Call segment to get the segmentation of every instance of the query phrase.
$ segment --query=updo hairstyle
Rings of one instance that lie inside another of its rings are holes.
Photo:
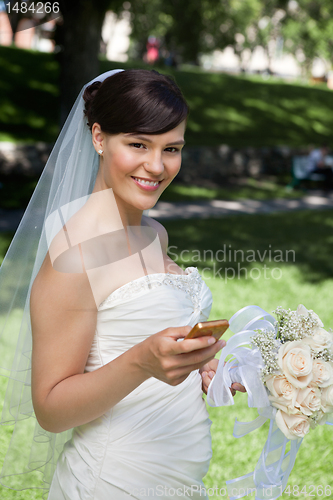
[[[99,124],[103,132],[110,134],[129,133],[162,134],[173,129],[186,119],[189,113],[189,108],[181,91],[173,79],[167,75],[163,75],[154,70],[130,69],[116,73],[101,82],[95,82],[86,88],[83,97],[85,104],[85,112],[90,130],[95,122]]]

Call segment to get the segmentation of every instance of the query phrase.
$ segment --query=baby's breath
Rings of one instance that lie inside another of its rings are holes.
[[[324,414],[322,410],[317,410],[319,411],[315,411],[309,418],[310,427],[313,429],[319,424],[323,422],[322,421],[324,416]]]
[[[256,335],[252,337],[252,342],[257,346],[260,351],[263,360],[265,365],[262,371],[262,377],[263,377],[276,371],[279,369],[277,362],[278,357],[277,352],[280,343],[276,340],[274,332],[270,330],[260,329],[255,330]]]
[[[277,336],[283,344],[288,341],[294,341],[303,339],[303,338],[312,334],[314,328],[318,326],[318,319],[313,315],[313,311],[309,310],[307,315],[298,315],[297,312],[290,309],[284,309],[279,306],[274,312],[278,318],[276,326],[277,326]]]
[[[329,349],[325,348],[323,350],[313,355],[313,358],[316,359],[321,359],[324,361],[328,362],[332,362],[333,360],[333,354]]]

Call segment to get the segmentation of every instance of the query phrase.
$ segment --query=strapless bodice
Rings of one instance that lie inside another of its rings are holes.
[[[72,500],[93,500],[95,488],[98,481],[115,486],[137,498],[141,498],[136,492],[143,488],[156,488],[156,498],[169,498],[169,494],[161,495],[157,493],[159,487],[197,488],[198,495],[190,498],[207,498],[199,489],[203,487],[202,478],[207,472],[211,456],[210,422],[202,394],[200,373],[195,369],[180,385],[172,386],[152,377],[144,382],[100,418],[74,429],[72,440],[66,444],[64,452],[58,464],[58,476],[64,479],[67,488],[71,488],[75,476],[76,484],[68,496]],[[101,303],[98,309],[96,330],[86,365],[86,371],[93,371],[111,361],[136,344],[143,341],[149,336],[170,327],[189,325],[193,326],[199,321],[207,321],[212,305],[212,294],[196,268],[187,267],[184,275],[164,274],[150,274],[128,283],[115,291]],[[78,482],[82,492],[77,496]]]
[[[194,326],[198,321],[204,321],[208,319],[212,303],[212,296],[210,290],[195,267],[187,267],[184,275],[159,273],[147,275],[130,282],[115,291],[99,306],[98,313],[96,331],[86,367],[86,371],[91,371],[103,365],[151,335],[168,327],[174,327],[188,325]]]

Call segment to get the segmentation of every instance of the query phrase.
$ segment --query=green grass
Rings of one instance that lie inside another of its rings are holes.
[[[256,304],[270,312],[279,305],[295,309],[300,302],[317,312],[327,327],[333,327],[333,264],[331,256],[333,221],[331,211],[314,212],[305,211],[298,213],[246,216],[231,218],[188,221],[170,221],[165,223],[170,239],[172,258],[179,256],[179,264],[198,266],[213,294],[213,306],[210,319],[229,318],[238,310],[247,305]],[[212,426],[213,456],[209,471],[204,480],[206,488],[225,487],[225,481],[253,471],[267,437],[268,425],[240,439],[233,438],[232,433],[235,417],[242,421],[249,421],[257,416],[256,410],[247,408],[247,396],[238,393],[235,398],[235,406],[209,409]],[[333,428],[328,426],[318,428],[306,436],[297,457],[295,467],[291,474],[288,485],[301,487],[315,485],[332,485],[333,455],[332,446]],[[252,249],[256,254],[256,262],[247,262],[245,258],[252,259]],[[309,495],[300,495],[301,500],[311,500]],[[295,497],[284,494],[281,499],[286,500]],[[218,500],[222,496],[212,495],[211,499]],[[189,252],[180,254],[185,247]],[[238,274],[238,264],[243,269]],[[261,263],[265,250],[266,257]],[[333,498],[333,494],[324,498]],[[279,268],[279,272],[272,269]]]
[[[198,267],[211,291],[214,301],[210,319],[228,318],[245,305],[257,304],[270,312],[279,305],[295,309],[299,303],[316,311],[327,327],[333,327],[333,263],[331,250],[333,242],[333,220],[331,211],[304,211],[295,213],[263,215],[245,215],[229,218],[164,222],[169,234],[169,255],[184,267],[193,265]],[[237,393],[234,407],[208,408],[212,424],[213,457],[209,471],[204,480],[206,488],[225,487],[225,481],[246,473],[254,469],[267,436],[267,426],[258,430],[238,440],[231,436],[235,417],[242,421],[250,420],[256,416],[256,410],[247,408],[247,396]],[[295,467],[290,476],[289,485],[303,487],[313,485],[333,485],[333,451],[331,446],[333,427],[323,426],[316,429],[306,436],[297,457]],[[0,488],[0,500],[27,500],[42,497],[33,496],[28,492],[17,493]],[[4,450],[10,437],[10,429],[0,429],[0,465]],[[11,234],[0,235],[0,254],[4,252],[9,243]],[[310,500],[319,496],[300,495],[301,500]],[[296,497],[284,494],[281,499],[288,500]],[[224,497],[212,495],[211,499],[218,500]],[[3,398],[3,381],[0,392]],[[332,494],[323,498],[333,498]],[[242,269],[238,272],[239,264]]]
[[[333,92],[323,87],[318,88],[298,83],[292,84],[274,78],[264,81],[258,77],[236,76],[214,73],[208,73],[196,68],[188,68],[181,70],[159,68],[162,72],[173,74],[189,103],[191,111],[186,134],[186,140],[188,145],[212,145],[229,144],[233,146],[271,146],[283,144],[295,146],[326,142],[333,144],[333,115],[327,111],[333,106]],[[8,47],[0,47],[0,140],[29,141],[54,141],[58,132],[59,112],[59,96],[58,85],[59,67],[54,55]],[[100,68],[101,72],[116,68],[147,67],[141,62],[118,63],[101,60]]]
[[[258,180],[249,178],[241,185],[233,184],[229,184],[225,187],[221,188],[210,188],[178,183],[175,180],[162,194],[159,200],[176,202],[181,201],[188,201],[211,200],[215,199],[224,200],[252,199],[257,200],[269,200],[275,198],[297,198],[303,196],[304,192],[297,190],[287,191],[285,188],[287,181],[283,186],[276,180]]]

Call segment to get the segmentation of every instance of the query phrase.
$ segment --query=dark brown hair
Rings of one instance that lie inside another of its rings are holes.
[[[86,88],[83,97],[85,101],[85,112],[90,130],[95,122],[99,123],[103,132],[111,134],[132,133],[161,134],[171,130],[179,125],[189,115],[189,108],[181,91],[173,79],[154,70],[130,69],[116,73],[101,82],[95,82]]]

